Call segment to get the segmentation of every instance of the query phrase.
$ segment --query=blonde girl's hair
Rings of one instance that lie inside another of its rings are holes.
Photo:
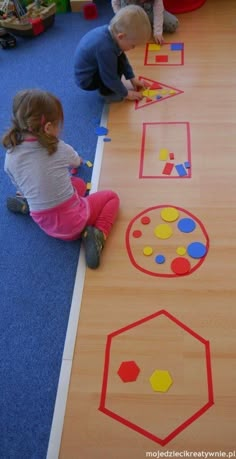
[[[3,146],[10,149],[23,142],[26,134],[29,134],[37,138],[38,142],[47,150],[50,155],[56,152],[59,139],[55,136],[49,135],[45,132],[44,127],[47,122],[51,122],[54,126],[62,126],[64,120],[63,109],[61,103],[58,98],[49,92],[38,89],[29,89],[27,90],[22,90],[16,94],[13,100],[12,127],[6,132],[2,139]]]
[[[109,28],[112,34],[124,33],[128,39],[133,40],[135,44],[139,44],[146,43],[150,38],[152,34],[152,30],[149,18],[143,8],[137,5],[129,5],[120,9],[115,15],[110,22]]]

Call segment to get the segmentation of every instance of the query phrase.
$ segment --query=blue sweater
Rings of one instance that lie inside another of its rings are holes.
[[[78,45],[75,54],[75,77],[77,85],[82,89],[86,89],[92,81],[94,74],[98,71],[105,86],[112,90],[116,94],[126,97],[128,92],[126,88],[121,81],[117,71],[118,57],[122,52],[118,45],[112,36],[107,25],[93,29],[83,36]],[[124,75],[127,80],[134,78],[133,70],[127,58],[124,71]]]

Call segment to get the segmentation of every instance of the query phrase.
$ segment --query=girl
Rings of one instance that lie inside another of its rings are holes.
[[[36,89],[19,91],[14,98],[12,126],[3,137],[3,144],[7,149],[4,168],[18,191],[17,195],[7,199],[7,206],[10,211],[25,214],[30,214],[32,218],[44,232],[53,237],[68,241],[77,239],[81,237],[85,248],[86,263],[89,268],[96,269],[100,263],[100,256],[106,239],[117,216],[119,205],[119,197],[112,191],[100,191],[85,197],[86,185],[84,181],[77,177],[70,177],[68,167],[78,168],[83,161],[72,147],[58,138],[64,119],[62,105],[56,97],[48,92]]]
[[[162,44],[164,40],[163,37],[163,32],[170,33],[175,32],[178,26],[178,20],[175,16],[168,12],[164,9],[163,0],[111,0],[111,2],[114,13],[118,13],[119,9],[131,4],[139,5],[144,9],[148,16],[151,24],[153,28],[153,34],[154,40],[158,43]]]

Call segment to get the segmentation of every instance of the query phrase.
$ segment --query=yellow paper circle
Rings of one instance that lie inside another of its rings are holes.
[[[156,236],[157,237],[161,239],[166,239],[172,236],[173,232],[172,227],[167,224],[160,224],[155,228],[154,233]]]
[[[186,248],[182,246],[181,246],[176,249],[176,253],[181,256],[185,255],[186,253]]]
[[[167,208],[163,208],[161,212],[161,216],[164,221],[171,222],[176,221],[179,217],[179,213],[177,209],[173,207],[165,207]]]
[[[143,248],[143,251],[144,255],[148,256],[152,255],[153,251],[152,247],[148,246],[147,246]]]

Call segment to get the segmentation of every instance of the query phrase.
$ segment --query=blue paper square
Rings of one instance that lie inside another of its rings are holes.
[[[187,173],[183,165],[184,164],[179,164],[175,166],[176,170],[177,171],[179,176],[186,176],[187,174]]]
[[[172,43],[170,48],[172,51],[176,51],[183,50],[183,43]]]

